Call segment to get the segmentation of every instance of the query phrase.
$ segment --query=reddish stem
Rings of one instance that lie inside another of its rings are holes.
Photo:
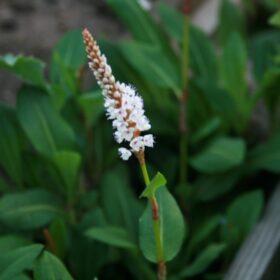
[[[54,241],[48,229],[46,227],[44,230],[43,228],[43,232],[48,248],[49,246],[49,250],[54,254],[57,255],[57,249]]]
[[[182,9],[182,13],[185,15],[189,15],[191,13],[192,7],[192,1],[190,0],[183,0]]]

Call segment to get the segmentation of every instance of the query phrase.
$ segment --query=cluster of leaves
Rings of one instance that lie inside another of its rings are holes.
[[[189,229],[180,253],[169,265],[169,274],[175,279],[183,279],[203,275],[203,279],[221,279],[224,267],[228,264],[237,248],[259,218],[263,207],[263,188],[268,185],[256,181],[258,174],[265,171],[268,178],[280,171],[280,132],[277,125],[278,117],[280,64],[279,32],[273,29],[248,35],[244,28],[245,18],[243,12],[226,0],[221,3],[220,21],[215,45],[198,27],[190,26],[190,67],[192,75],[189,84],[189,98],[187,103],[189,183],[179,181],[179,101],[181,93],[181,52],[184,20],[182,14],[163,4],[156,6],[160,19],[159,23],[138,5],[137,0],[107,0],[108,4],[131,32],[133,40],[115,43],[105,40],[100,40],[101,48],[105,52],[117,78],[135,85],[144,97],[147,114],[150,118],[157,141],[156,147],[147,153],[150,170],[161,170],[168,179],[168,189],[177,197],[184,214]],[[0,200],[0,279],[93,279],[96,275],[102,279],[156,279],[153,269],[144,259],[139,249],[139,218],[149,214],[149,207],[144,213],[144,202],[137,198],[143,191],[141,178],[135,164],[122,164],[117,156],[117,147],[113,142],[110,124],[104,119],[102,94],[96,85],[86,91],[85,82],[86,56],[80,30],[68,32],[54,48],[46,80],[44,63],[35,58],[7,55],[0,57],[0,68],[15,74],[23,83],[18,93],[15,108],[0,104],[0,163],[2,174],[0,181],[0,190],[3,195]],[[254,132],[247,133],[256,106],[260,101],[264,104],[270,117],[267,140],[261,143]],[[177,214],[176,209],[164,214],[164,227],[167,233],[164,237],[167,259],[171,259],[177,254],[178,241],[173,237],[184,232],[173,225]],[[154,244],[144,239],[151,236],[151,224],[141,228],[140,241],[148,246],[142,250],[149,260],[154,261]],[[156,191],[160,202],[173,208],[175,202],[165,187]],[[252,85],[248,86],[248,62],[252,65]],[[279,24],[279,14],[270,19],[273,24]],[[251,1],[246,1],[249,11]],[[264,1],[268,6],[270,1]]]

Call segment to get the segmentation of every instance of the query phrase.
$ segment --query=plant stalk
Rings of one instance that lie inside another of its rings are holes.
[[[187,169],[188,151],[187,147],[188,143],[187,130],[187,113],[188,91],[188,86],[189,64],[189,43],[190,21],[189,17],[190,7],[190,0],[185,0],[183,8],[184,18],[183,34],[182,55],[182,65],[181,69],[182,75],[182,93],[179,99],[179,120],[180,142],[180,182],[183,184],[187,182]]]
[[[152,217],[154,234],[156,246],[156,252],[158,269],[157,276],[158,280],[164,280],[166,279],[167,271],[165,262],[164,257],[164,252],[162,240],[162,234],[160,224],[159,206],[155,195],[153,193],[148,199],[151,206],[152,212]],[[145,161],[144,152],[140,152],[136,155],[139,161],[146,187],[150,184],[150,180],[147,169]]]
[[[58,256],[57,248],[53,238],[50,233],[48,229],[46,228],[43,229],[43,234],[45,238],[47,245],[49,249],[54,255]]]

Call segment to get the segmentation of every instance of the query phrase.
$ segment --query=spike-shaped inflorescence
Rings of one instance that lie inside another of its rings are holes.
[[[142,136],[140,132],[148,130],[152,127],[151,126],[143,108],[143,99],[139,96],[134,87],[127,85],[116,80],[112,73],[111,67],[108,65],[107,60],[104,54],[101,54],[99,47],[88,30],[84,29],[83,35],[89,60],[89,66],[92,70],[95,77],[99,85],[102,89],[102,93],[105,99],[104,105],[108,119],[112,121],[113,128],[115,129],[114,135],[115,139],[118,143],[127,142],[129,143],[129,149],[123,147],[119,148],[119,154],[123,160],[128,160],[132,153],[132,152],[136,153],[144,151],[145,147],[153,147],[154,143],[154,137],[150,134]]]

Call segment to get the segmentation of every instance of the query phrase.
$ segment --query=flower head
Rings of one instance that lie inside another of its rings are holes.
[[[145,115],[143,100],[134,87],[120,82],[116,80],[112,73],[111,67],[107,63],[105,55],[101,54],[99,47],[88,30],[86,28],[83,32],[84,41],[89,60],[90,58],[89,66],[92,70],[97,82],[102,89],[102,93],[105,99],[104,108],[105,106],[107,118],[112,121],[113,128],[115,129],[114,136],[116,143],[129,142],[130,150],[124,148],[120,148],[119,151],[120,156],[123,160],[127,160],[131,156],[132,152],[136,153],[143,152],[146,147],[153,147],[154,141],[154,137],[150,134],[141,137],[142,132],[150,129],[151,127],[149,120]]]

